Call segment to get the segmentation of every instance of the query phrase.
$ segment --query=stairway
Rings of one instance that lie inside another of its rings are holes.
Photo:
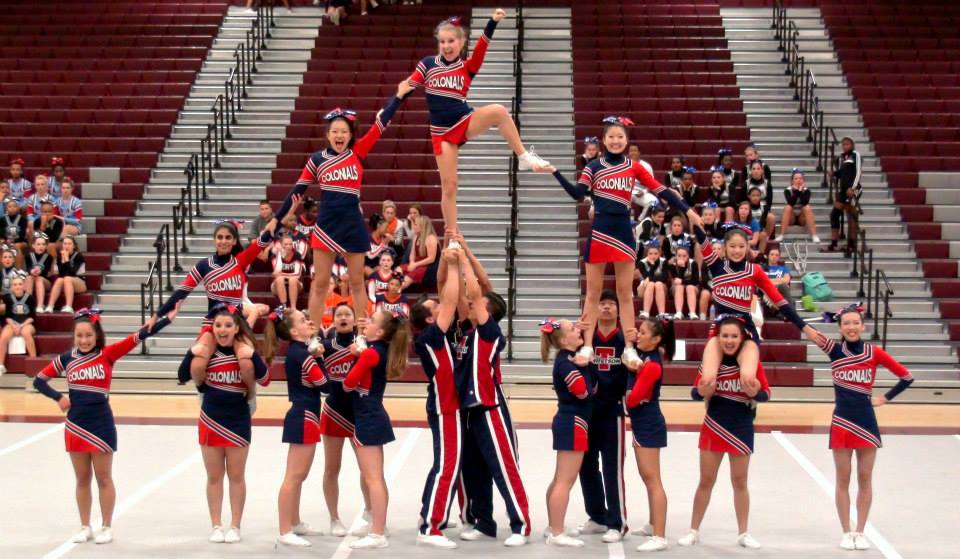
[[[263,198],[285,131],[321,21],[322,9],[306,7],[290,12],[279,10],[275,12],[276,25],[254,78],[233,131],[233,138],[226,142],[227,154],[219,156],[223,167],[214,171],[215,183],[208,187],[209,200],[200,203],[203,217],[195,218],[196,235],[187,238],[189,252],[181,256],[184,273],[174,274],[173,285],[177,285],[197,260],[211,254],[213,221],[218,218],[238,218],[252,220],[256,215],[258,201]],[[170,222],[172,205],[178,200],[185,180],[183,170],[191,154],[195,152],[212,118],[211,107],[235,63],[233,56],[234,49],[251,27],[254,16],[237,7],[231,7],[218,34],[147,186],[144,195],[98,296],[98,304],[105,312],[104,324],[109,338],[118,338],[136,329],[140,323],[140,285],[155,254],[152,245],[161,226]],[[115,366],[115,378],[167,380],[196,336],[200,317],[206,312],[207,304],[203,293],[195,293],[186,300],[176,321],[161,336],[147,341],[150,357],[129,356]]]
[[[847,85],[817,8],[788,9],[788,17],[798,25],[800,52],[815,75],[820,106],[825,110],[825,124],[834,127],[838,137],[851,136],[864,160],[863,171],[862,224],[866,231],[869,247],[874,249],[874,265],[885,271],[895,293],[890,303],[894,317],[890,321],[887,350],[917,374],[919,387],[960,387],[957,375],[956,358],[928,285],[915,259],[913,248],[888,190],[886,180],[862,122],[857,105]],[[829,207],[814,170],[816,164],[799,111],[774,37],[770,9],[722,8],[721,13],[753,141],[757,144],[761,156],[771,167],[775,189],[775,208],[778,213],[783,204],[782,191],[789,183],[790,169],[799,167],[808,171],[808,187],[814,187],[813,201],[820,238],[829,239]],[[829,310],[843,302],[857,301],[858,280],[850,276],[853,263],[837,253],[821,254],[811,243],[807,270],[824,272],[834,292],[837,303],[824,305]],[[829,362],[817,348],[811,345],[808,354],[816,372],[815,384],[825,386],[831,383]],[[788,241],[808,238],[797,226],[787,236]],[[881,376],[878,384],[892,383],[889,376]],[[800,285],[795,280],[794,293],[800,294]],[[869,320],[867,336],[872,332],[873,322]]]

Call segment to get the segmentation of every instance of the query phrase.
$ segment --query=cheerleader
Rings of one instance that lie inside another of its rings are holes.
[[[407,296],[402,293],[402,284],[404,279],[401,273],[395,273],[388,282],[387,289],[384,293],[377,295],[374,304],[375,311],[383,311],[389,314],[399,316],[402,318],[409,318],[410,312],[410,305]]]
[[[26,199],[34,193],[34,189],[32,183],[25,178],[23,168],[25,161],[21,158],[15,158],[10,161],[8,182],[11,194],[17,201],[19,206],[23,205]]]
[[[637,332],[637,346],[644,363],[640,370],[628,373],[624,409],[630,417],[634,449],[638,470],[647,490],[649,513],[649,523],[638,532],[650,539],[638,546],[637,551],[661,551],[668,547],[665,532],[667,501],[661,478],[660,449],[667,447],[667,428],[659,403],[660,392],[663,376],[663,362],[672,360],[675,349],[675,336],[672,322],[665,316],[642,320]]]
[[[82,254],[78,251],[75,237],[65,236],[62,241],[56,262],[57,268],[57,277],[52,286],[46,312],[52,314],[54,305],[62,293],[64,297],[64,303],[59,312],[72,313],[75,295],[84,293],[87,289],[85,278],[85,260]],[[169,306],[153,316],[169,314],[173,307]]]
[[[707,241],[706,234],[702,227],[695,225],[694,230],[699,243],[703,247],[704,267],[709,270],[713,299],[717,314],[728,314],[742,318],[748,337],[743,343],[742,350],[737,351],[737,358],[744,385],[751,390],[757,390],[757,372],[759,365],[759,334],[751,317],[751,304],[757,290],[761,290],[785,318],[801,329],[807,325],[792,307],[786,302],[761,268],[748,261],[749,233],[735,225],[727,228],[723,241],[724,257],[720,256]],[[714,338],[715,330],[711,329],[710,337],[704,350],[702,369],[703,386],[713,383],[720,369],[722,354],[719,341]]]
[[[742,197],[740,201],[747,200],[750,192],[755,189],[759,191],[760,195],[760,201],[755,202],[751,199],[751,204],[763,207],[762,211],[756,216],[762,229],[769,237],[773,237],[776,227],[776,214],[772,212],[773,196],[773,187],[770,181],[764,174],[764,164],[760,161],[753,161],[749,167],[750,171],[748,177],[744,182],[742,190]]]
[[[586,267],[586,294],[581,322],[587,325],[585,329],[586,340],[592,341],[604,272],[608,262],[614,263],[621,316],[628,340],[623,358],[630,364],[639,359],[630,341],[635,325],[632,283],[634,279],[634,265],[636,250],[630,227],[630,196],[634,180],[638,180],[652,193],[676,209],[687,214],[690,223],[701,224],[700,218],[676,193],[656,181],[643,166],[623,156],[628,140],[627,126],[634,124],[630,119],[610,116],[604,119],[603,140],[606,152],[584,169],[576,185],[571,184],[552,166],[542,169],[552,173],[571,197],[579,201],[589,193],[593,199],[597,211],[584,252]],[[590,360],[594,348],[585,344],[578,354],[580,361]]]
[[[448,337],[454,322],[460,295],[461,278],[460,271],[460,256],[462,249],[443,251],[441,266],[445,268],[438,302],[428,299],[414,306],[411,312],[411,323],[417,332],[414,345],[428,381],[427,389],[426,412],[433,439],[433,461],[424,486],[417,544],[446,549],[455,549],[458,545],[443,534],[442,529],[448,522],[449,513],[460,472],[463,429],[460,412],[460,403],[454,372],[454,354]]]
[[[605,543],[619,542],[627,532],[623,467],[625,455],[625,426],[622,400],[626,387],[627,369],[621,359],[625,344],[623,330],[618,324],[618,300],[615,291],[605,289],[601,295],[598,324],[592,341],[595,351],[593,362],[598,387],[593,397],[593,409],[588,431],[588,448],[579,472],[579,479],[588,520],[579,526],[571,535],[600,534]]]
[[[530,170],[549,165],[548,161],[525,149],[516,126],[509,111],[503,105],[495,104],[474,109],[467,104],[467,95],[472,81],[479,72],[497,24],[506,16],[506,12],[498,7],[490,18],[471,55],[467,55],[468,32],[458,17],[452,17],[439,23],[433,35],[438,39],[438,55],[424,57],[406,81],[405,95],[420,87],[424,87],[430,116],[430,131],[443,191],[441,205],[445,228],[456,231],[457,221],[458,158],[460,146],[495,127],[519,159],[519,170]]]
[[[0,376],[6,373],[5,361],[9,343],[14,336],[22,336],[27,355],[36,357],[36,343],[34,337],[35,331],[36,305],[34,297],[26,291],[24,279],[27,274],[18,270],[17,274],[12,278],[10,291],[2,296],[3,306],[3,325],[0,331]]]
[[[599,139],[595,136],[589,136],[584,138],[583,142],[584,146],[584,150],[582,154],[578,155],[576,159],[576,168],[579,172],[588,164],[599,156]]]
[[[791,176],[791,185],[783,190],[785,203],[782,213],[781,233],[773,241],[778,243],[782,241],[790,226],[794,223],[806,227],[813,243],[819,243],[820,239],[817,234],[816,224],[813,209],[810,204],[811,191],[805,187],[805,177],[803,171],[797,168],[793,168]]]
[[[353,438],[362,477],[367,485],[370,497],[372,521],[367,535],[348,544],[351,549],[368,549],[385,548],[389,546],[385,526],[388,501],[388,491],[384,477],[384,466],[383,446],[395,440],[391,422],[382,401],[387,381],[399,379],[406,369],[410,332],[405,320],[381,311],[374,313],[362,332],[370,347],[360,351],[355,343],[351,352],[357,356],[357,361],[343,381],[343,390],[350,392],[355,415],[355,430]]]
[[[21,253],[25,252],[27,237],[27,220],[16,200],[12,198],[8,198],[4,200],[5,212],[0,220],[0,239],[2,239],[3,243],[14,247]]]
[[[40,216],[41,205],[48,202],[52,204],[56,209],[59,199],[50,192],[47,177],[41,174],[36,176],[34,180],[34,193],[24,200],[24,206],[29,223],[35,225]]]
[[[310,261],[312,255],[310,250],[312,234],[315,227],[318,214],[317,202],[311,196],[295,195],[290,196],[291,201],[288,212],[282,218],[281,225],[290,231],[293,239],[296,252],[305,262]]]
[[[10,292],[11,283],[14,278],[19,276],[22,270],[17,267],[15,260],[16,250],[5,245],[0,250],[0,295],[5,295]]]
[[[830,448],[833,452],[836,474],[836,505],[843,533],[840,546],[846,550],[866,550],[871,546],[863,534],[872,502],[872,477],[878,448],[883,446],[874,408],[887,404],[911,385],[915,379],[907,369],[881,348],[873,344],[863,342],[861,337],[865,329],[861,307],[855,303],[835,314],[825,313],[827,321],[837,323],[842,339],[838,342],[825,336],[811,326],[804,327],[804,334],[827,354],[831,361],[835,394],[835,406],[830,431]],[[898,382],[882,396],[872,396],[872,389],[879,366],[883,366],[899,378]],[[851,531],[849,490],[854,452],[857,459],[857,474],[858,484],[856,529]]]
[[[51,193],[58,197],[62,197],[62,184],[66,181],[71,180],[66,176],[66,172],[64,162],[64,158],[55,156],[51,158],[51,170],[48,178],[49,188]]]
[[[394,266],[394,253],[391,251],[385,251],[380,254],[377,268],[373,270],[367,282],[367,293],[368,299],[372,302],[376,301],[377,296],[387,291],[389,281],[395,275]]]
[[[315,325],[301,312],[281,305],[269,315],[265,331],[264,356],[267,363],[271,363],[281,340],[289,342],[284,364],[290,408],[285,416],[283,427],[282,441],[289,444],[286,468],[278,499],[279,519],[279,535],[276,540],[278,544],[296,547],[309,547],[312,543],[301,536],[322,534],[301,521],[299,508],[302,486],[308,475],[314,459],[317,444],[320,440],[320,394],[327,383],[327,377],[315,358],[323,353],[323,346],[319,344],[312,354],[307,345],[316,330]]]
[[[60,197],[55,199],[56,213],[59,217],[64,222],[63,229],[64,234],[74,236],[80,234],[82,227],[83,210],[82,209],[82,200],[78,197],[74,195],[74,183],[68,176],[61,181],[59,191],[53,190],[53,184],[51,179],[50,187],[53,194]]]
[[[558,451],[554,476],[547,489],[548,529],[546,535],[546,544],[564,547],[583,547],[584,541],[566,534],[564,520],[571,490],[577,479],[585,453],[588,449],[588,435],[592,412],[591,398],[596,389],[596,380],[592,365],[578,367],[573,360],[575,353],[584,343],[582,333],[571,321],[550,319],[540,322],[541,340],[541,359],[546,364],[552,350],[556,350],[552,376],[554,390],[557,394],[558,408],[552,420],[553,449]]]
[[[66,450],[70,456],[77,482],[76,495],[82,529],[70,539],[74,543],[84,543],[93,538],[97,544],[106,544],[112,541],[112,519],[116,497],[116,492],[112,477],[113,454],[117,449],[117,431],[109,400],[113,364],[147,338],[156,334],[169,324],[176,314],[175,309],[148,328],[144,327],[115,344],[106,345],[104,332],[100,323],[100,309],[82,309],[74,315],[74,347],[62,353],[37,374],[33,382],[34,389],[54,400],[66,415],[64,436]],[[94,475],[97,480],[102,521],[102,529],[94,536],[90,526],[92,500],[91,479]],[[67,379],[68,393],[63,394],[51,387],[47,381],[62,375]]]
[[[408,88],[402,84],[398,91],[377,114],[373,125],[363,136],[358,138],[355,111],[337,108],[326,114],[328,147],[311,155],[295,185],[288,195],[277,215],[284,216],[292,201],[292,197],[303,193],[311,183],[319,183],[321,190],[320,211],[312,233],[311,245],[315,270],[309,298],[309,315],[319,320],[324,311],[324,303],[335,259],[340,254],[346,259],[356,315],[361,321],[366,320],[367,312],[364,297],[364,257],[370,246],[370,237],[360,206],[364,161],[385,130],[401,102],[402,95]]]
[[[741,184],[742,177],[739,173],[735,171],[731,148],[721,148],[718,152],[717,164],[714,166],[714,170],[718,170],[723,174],[724,180],[725,191],[731,195],[731,202],[736,202],[735,192]]]
[[[848,229],[847,236],[847,246],[844,252],[848,258],[856,249],[857,237],[859,229],[859,199],[862,193],[861,179],[862,175],[862,157],[855,149],[855,142],[850,137],[845,137],[841,140],[842,152],[834,162],[835,168],[833,177],[838,182],[833,198],[834,207],[830,215],[832,241],[824,251],[830,252],[838,250],[841,222],[842,218],[846,217]]]
[[[754,143],[748,143],[744,149],[745,165],[741,171],[740,176],[742,179],[750,176],[752,164],[755,162],[760,162],[763,169],[763,176],[769,184],[772,180],[772,172],[770,168],[760,157],[758,149]]]
[[[690,531],[677,541],[680,546],[690,546],[700,543],[699,529],[709,503],[719,468],[725,454],[729,456],[735,511],[738,528],[737,543],[742,547],[754,549],[761,546],[748,532],[749,496],[747,483],[749,463],[754,444],[754,419],[756,402],[767,402],[772,394],[761,364],[757,363],[756,384],[752,386],[742,381],[737,357],[749,341],[750,334],[743,319],[738,316],[721,316],[716,327],[722,358],[719,374],[709,383],[703,383],[702,372],[698,372],[691,394],[694,400],[707,400],[707,408],[699,439],[700,457],[700,480],[695,495]]]
[[[27,273],[26,282],[27,291],[34,296],[36,304],[36,312],[45,313],[44,301],[51,286],[50,277],[54,258],[47,251],[47,239],[45,234],[37,232],[34,236],[31,252],[27,254],[25,261],[25,269]]]
[[[210,334],[216,346],[213,353],[203,370],[196,372],[191,363],[196,361],[189,351],[180,366],[179,376],[192,378],[202,395],[200,417],[198,423],[199,443],[207,476],[206,494],[212,529],[208,540],[212,543],[238,543],[241,539],[240,527],[246,495],[245,470],[251,437],[251,408],[248,402],[248,391],[235,350],[237,340],[243,336],[248,344],[255,338],[236,306],[220,304],[213,312]],[[270,383],[267,366],[257,353],[251,355],[255,379],[262,387]],[[227,531],[223,530],[222,513],[225,474],[229,479],[229,496],[231,511],[231,522]]]
[[[288,235],[284,235],[280,242],[280,249],[274,258],[272,277],[271,291],[278,299],[280,305],[288,306],[293,310],[297,310],[297,302],[302,284],[301,280],[304,270],[304,264],[295,250],[293,239]]]
[[[631,203],[635,206],[639,207],[640,211],[636,215],[636,219],[641,222],[647,217],[654,208],[659,206],[658,198],[649,192],[639,180],[635,180],[631,194]],[[640,158],[639,148],[635,145],[631,144],[628,149],[628,156],[630,160],[639,163],[652,176],[654,172],[652,166],[647,162]],[[590,217],[592,220],[594,216],[591,199],[591,210]]]
[[[708,199],[712,202],[720,215],[719,217],[726,221],[732,221],[734,217],[734,209],[732,203],[731,193],[727,186],[726,175],[722,167],[716,166],[711,168],[711,183],[708,190]]]
[[[691,321],[700,319],[697,310],[700,279],[699,266],[690,257],[690,244],[683,243],[677,245],[673,263],[667,265],[667,276],[671,286],[674,301],[675,319],[683,319],[683,309],[686,303]]]
[[[656,240],[660,241],[664,239],[668,232],[665,222],[666,212],[665,208],[656,202],[649,211],[648,215],[639,222],[635,227],[635,232],[636,242],[644,244],[650,241]]]
[[[208,313],[214,312],[220,304],[234,306],[247,313],[257,312],[253,306],[241,307],[244,299],[248,280],[245,271],[263,249],[271,244],[274,229],[277,223],[276,219],[272,219],[256,241],[244,249],[241,245],[237,222],[217,221],[213,233],[215,254],[198,262],[186,276],[183,282],[148,321],[146,325],[150,327],[158,315],[166,314],[192,293],[197,286],[203,285],[208,299]],[[197,378],[203,375],[218,343],[211,329],[212,317],[208,316],[201,324],[201,329],[196,343],[187,354],[192,360],[189,377]],[[252,337],[249,345],[236,347],[232,357],[239,362],[248,392],[253,396],[255,387],[250,356],[253,352]],[[50,305],[55,301],[52,291]],[[55,283],[53,291],[57,291]]]
[[[349,532],[340,519],[338,507],[339,501],[339,486],[338,479],[342,464],[344,441],[353,438],[355,431],[354,408],[351,395],[344,391],[343,380],[354,365],[356,358],[351,352],[355,339],[355,316],[352,305],[346,301],[335,306],[332,312],[332,328],[323,341],[324,349],[324,366],[329,382],[327,386],[328,392],[321,409],[320,424],[324,454],[323,492],[330,519],[330,534],[336,537],[345,537]],[[361,520],[351,528],[348,535],[362,537],[370,530],[371,510],[369,491],[365,479],[361,477],[360,486],[364,504]]]

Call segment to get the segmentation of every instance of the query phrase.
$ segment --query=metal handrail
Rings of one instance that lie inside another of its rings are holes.
[[[505,270],[508,276],[507,301],[508,305],[507,318],[507,362],[513,362],[514,319],[517,313],[517,289],[516,285],[517,277],[516,259],[517,253],[517,237],[519,229],[519,207],[518,158],[514,153],[510,159],[509,180],[509,191],[511,204],[510,215],[510,223],[506,229],[506,263]],[[519,113],[522,100],[522,88],[524,32],[523,1],[521,0],[517,9],[517,44],[513,47],[514,63],[515,89],[513,98],[511,102],[511,115],[516,127],[520,129]]]
[[[140,286],[141,306],[141,323],[146,322],[147,318],[154,314],[154,310],[162,304],[164,290],[172,291],[173,289],[170,273],[170,253],[169,249],[170,239],[169,224],[164,224],[158,233],[153,246],[156,250],[156,258],[149,264],[147,276]],[[148,351],[147,344],[141,344],[141,354],[146,355]],[[164,283],[164,272],[166,268],[166,283]],[[164,256],[166,260],[166,266],[164,266]]]
[[[889,300],[894,293],[892,288],[884,271],[877,268],[875,276],[875,289],[876,297],[874,300],[874,325],[872,337],[873,340],[880,340],[882,348],[886,349],[888,329],[888,320],[894,316],[890,309]],[[883,298],[882,327],[882,336],[879,330],[881,317],[880,306],[880,299]],[[884,284],[884,289],[881,296],[880,281],[882,280]]]

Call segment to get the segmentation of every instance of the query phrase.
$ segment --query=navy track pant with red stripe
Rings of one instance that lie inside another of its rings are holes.
[[[440,415],[428,413],[428,422],[433,438],[433,463],[426,480],[422,498],[422,506],[420,514],[421,523],[419,529],[422,534],[437,535],[442,534],[441,529],[446,525],[460,472],[463,431],[460,412]]]

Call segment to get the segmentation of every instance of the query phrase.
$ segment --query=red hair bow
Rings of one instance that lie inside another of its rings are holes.
[[[10,165],[21,165],[21,166],[25,165],[25,161],[21,158],[15,158],[10,161]]]
[[[559,321],[552,317],[540,321],[540,331],[545,334],[552,334],[556,330],[560,329],[561,326]]]
[[[268,319],[275,322],[282,319],[284,316],[286,308],[285,305],[282,304],[278,306],[268,315]]]
[[[452,16],[443,21],[442,23],[448,23],[454,26],[458,27],[462,27],[461,18],[458,16]]]
[[[64,165],[64,158],[62,157],[53,157],[51,160],[51,166]]]
[[[327,113],[324,117],[324,121],[331,121],[338,118],[343,118],[351,122],[356,121],[357,117],[356,111],[349,109],[342,109],[338,107],[333,110]]]
[[[87,318],[90,322],[94,323],[98,323],[100,320],[100,316],[102,311],[98,308],[94,307],[92,308],[85,308],[81,309],[74,314],[74,319],[75,321],[81,318]]]

